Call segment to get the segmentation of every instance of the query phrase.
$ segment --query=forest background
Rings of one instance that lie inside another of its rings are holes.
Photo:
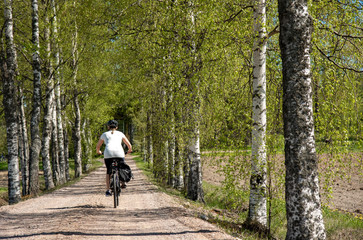
[[[50,189],[70,179],[69,163],[74,161],[76,178],[89,169],[94,152],[95,144],[109,119],[120,119],[120,129],[125,131],[131,139],[136,149],[151,166],[154,175],[160,181],[186,192],[190,165],[186,148],[195,138],[195,123],[198,122],[200,146],[204,155],[210,157],[210,164],[217,165],[224,177],[223,187],[228,190],[231,208],[238,208],[241,189],[249,190],[250,160],[252,132],[253,64],[253,45],[255,37],[253,26],[253,1],[194,1],[192,5],[176,1],[65,1],[45,0],[38,3],[38,41],[34,29],[34,8],[28,1],[13,1],[14,43],[17,55],[17,65],[14,97],[17,103],[14,110],[19,124],[19,153],[22,176],[22,196],[36,195],[41,187],[38,180],[39,164],[45,179],[45,188]],[[352,168],[362,176],[362,152],[363,146],[362,123],[363,118],[362,1],[308,1],[309,11],[314,23],[312,38],[311,61],[315,135],[318,153],[329,160],[321,162],[321,184],[324,194],[331,195],[334,178],[349,179]],[[266,97],[267,108],[266,133],[269,176],[274,176],[270,183],[274,198],[284,198],[284,170],[282,157],[284,149],[282,99],[282,64],[279,45],[278,1],[267,1]],[[5,110],[1,104],[0,152],[3,160],[7,154]],[[38,137],[42,141],[35,141],[34,122],[37,118],[39,126]],[[3,26],[2,36],[2,59],[5,58],[5,34]],[[40,160],[31,154],[39,152],[41,156]],[[42,76],[36,81],[36,69]],[[2,2],[0,8],[3,13],[6,5]],[[19,196],[8,201],[19,201]],[[8,93],[2,91],[1,99]],[[0,25],[5,26],[3,17]]]

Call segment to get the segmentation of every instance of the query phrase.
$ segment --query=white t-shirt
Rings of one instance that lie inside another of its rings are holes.
[[[104,158],[124,158],[125,154],[123,148],[121,144],[122,143],[122,139],[127,137],[121,132],[115,130],[113,134],[111,130],[103,133],[100,138],[103,140],[106,146],[104,153]]]

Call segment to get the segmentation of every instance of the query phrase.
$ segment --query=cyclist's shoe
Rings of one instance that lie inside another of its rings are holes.
[[[105,194],[106,197],[108,197],[112,196],[112,194],[110,190],[107,190]]]
[[[127,187],[127,185],[123,182],[122,181],[121,188],[123,188],[123,189]]]

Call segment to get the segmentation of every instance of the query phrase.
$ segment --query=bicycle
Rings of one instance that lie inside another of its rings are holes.
[[[134,179],[131,169],[124,161],[118,161],[117,159],[113,159],[113,161],[111,165],[112,169],[110,177],[110,183],[111,193],[114,197],[114,208],[116,208],[119,204],[119,197],[121,193],[121,188],[126,188],[126,182],[130,182],[130,179]]]
[[[120,168],[121,162],[114,159],[111,166],[112,166],[112,170],[110,178],[110,185],[112,194],[114,197],[114,208],[118,208],[117,207],[119,204],[119,197],[121,193],[120,174]]]

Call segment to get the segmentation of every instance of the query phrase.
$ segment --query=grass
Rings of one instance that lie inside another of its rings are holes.
[[[323,216],[328,239],[338,239],[345,236],[349,236],[349,239],[363,239],[363,216],[361,215],[346,213],[324,207],[323,209]],[[206,207],[211,208],[218,208],[220,212],[227,211],[234,213],[235,218],[230,220],[242,226],[243,222],[247,217],[248,201],[248,193],[239,193],[243,198],[238,199],[238,206],[243,206],[238,208],[230,208],[232,205],[228,197],[231,193],[226,192],[223,188],[206,183],[204,183],[204,187]],[[271,234],[277,239],[284,239],[286,235],[286,219],[285,202],[274,198],[271,203]],[[246,229],[240,228],[239,236],[248,237],[245,239],[261,239]]]
[[[202,208],[208,212],[208,221],[218,225],[231,234],[240,238],[252,240],[267,239],[267,237],[259,236],[259,234],[244,228],[243,224],[247,217],[248,211],[248,205],[249,193],[241,190],[227,190],[222,187],[213,185],[204,181],[203,186],[205,197],[205,205],[199,203],[195,203],[187,199],[181,200],[191,203],[187,205],[198,209]],[[323,207],[323,215],[327,238],[332,240],[345,239],[358,240],[363,239],[363,216],[346,213]],[[286,235],[286,220],[285,201],[277,199],[272,199],[270,215],[271,217],[271,223],[270,227],[272,236],[276,239],[285,239]],[[158,185],[161,190],[167,193],[178,197],[183,198],[183,194],[164,186],[153,179],[153,175],[151,170],[140,156],[135,158],[137,165],[151,181]]]
[[[322,153],[329,153],[333,151],[336,152],[346,153],[347,152],[353,153],[362,152],[363,146],[363,140],[351,140],[343,141],[332,143],[328,143],[324,141],[320,141],[316,140],[316,148],[317,152]],[[202,151],[202,156],[209,157],[222,157],[229,156],[242,155],[241,152],[244,154],[251,154],[251,146],[246,146],[248,147],[243,148],[227,150],[219,149],[207,149]],[[284,142],[283,137],[284,136],[280,135],[272,140],[267,142],[268,151],[270,151],[275,154],[284,154]],[[273,146],[270,145],[273,144]]]
[[[332,209],[324,207],[323,210],[324,221],[327,234],[328,238],[333,239],[341,239],[340,235],[348,235],[350,239],[363,239],[363,219],[362,215],[354,215],[350,213],[346,213]]]
[[[0,164],[0,171],[7,171],[8,170],[8,166],[7,161],[1,161]]]

